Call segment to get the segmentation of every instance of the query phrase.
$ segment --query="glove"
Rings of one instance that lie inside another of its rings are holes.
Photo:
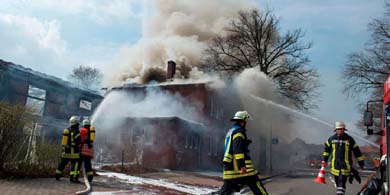
[[[348,179],[349,183],[352,184],[353,183],[353,179],[354,179],[353,175],[350,175]],[[359,183],[360,183],[360,182],[359,181]]]
[[[356,180],[357,180],[359,184],[361,183],[361,179],[359,175],[356,175],[354,176]]]
[[[363,159],[362,161],[358,161],[359,167],[362,169],[366,168],[365,167],[365,163]]]
[[[324,161],[322,161],[321,164],[322,167],[326,167],[326,162]]]
[[[352,175],[354,179],[360,184],[361,183],[361,179],[359,175],[359,172],[355,169],[352,167],[351,168],[351,172],[350,181],[352,177]]]

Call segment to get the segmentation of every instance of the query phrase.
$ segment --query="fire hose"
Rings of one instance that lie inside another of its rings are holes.
[[[88,180],[85,170],[84,163],[81,164],[81,165],[84,181],[84,183],[86,187],[87,188],[81,191],[76,192],[75,194],[78,195],[85,195],[89,194],[92,190],[91,186]]]

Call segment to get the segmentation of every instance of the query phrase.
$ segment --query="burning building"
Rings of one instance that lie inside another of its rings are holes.
[[[0,60],[0,100],[8,103],[22,105],[31,108],[32,114],[38,116],[38,123],[33,125],[35,134],[41,135],[42,139],[49,137],[60,140],[63,129],[68,126],[68,120],[71,115],[86,116],[90,116],[103,98],[101,95],[94,91],[79,88],[64,80],[35,71],[13,63]]]
[[[130,162],[141,164],[149,167],[192,170],[199,169],[220,170],[223,156],[224,138],[231,124],[229,120],[237,110],[245,109],[252,115],[255,120],[248,123],[248,137],[253,141],[250,147],[252,160],[258,170],[287,169],[293,163],[297,166],[305,166],[307,154],[322,153],[318,150],[311,150],[301,155],[292,154],[290,149],[295,148],[300,152],[304,148],[315,148],[305,143],[309,134],[296,133],[293,118],[284,109],[278,110],[271,106],[267,100],[251,94],[256,94],[256,89],[250,88],[252,83],[258,81],[253,75],[244,75],[245,82],[241,82],[241,85],[228,84],[222,87],[216,87],[214,81],[191,82],[184,80],[180,83],[171,78],[175,75],[175,63],[171,61],[167,66],[167,71],[155,70],[147,74],[143,84],[124,84],[118,87],[114,87],[107,91],[104,100],[94,114],[92,121],[100,130],[96,142],[96,147],[99,152],[96,160],[103,163]],[[262,85],[260,91],[268,94],[267,86]],[[293,141],[298,137],[305,141]],[[157,78],[161,82],[156,82],[153,78]],[[155,72],[158,76],[153,75]]]
[[[176,84],[171,83],[127,84],[109,90],[102,105],[93,116],[93,123],[101,129],[107,136],[98,137],[96,142],[106,155],[101,156],[111,156],[113,159],[105,159],[114,162],[120,160],[121,152],[124,152],[125,160],[142,164],[149,167],[177,169],[219,169],[221,160],[223,156],[223,140],[226,132],[224,126],[226,122],[224,108],[216,99],[217,93],[208,87],[209,83],[205,82],[194,83]],[[168,61],[167,79],[174,77],[176,65],[173,61]],[[121,100],[120,106],[109,104]],[[114,119],[113,115],[119,116]]]

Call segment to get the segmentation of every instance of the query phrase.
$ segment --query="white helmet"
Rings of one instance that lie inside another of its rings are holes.
[[[345,127],[345,123],[341,121],[337,121],[335,124],[335,129],[334,127],[335,131],[337,129],[345,129],[346,131]]]
[[[245,120],[251,119],[251,117],[247,111],[237,111],[234,116],[231,120],[233,121],[238,120],[242,120],[247,121]]]
[[[78,117],[76,116],[72,116],[69,120],[69,122],[71,126],[74,125],[79,124]]]
[[[84,119],[82,122],[83,126],[88,125],[90,125],[90,121],[88,119]]]

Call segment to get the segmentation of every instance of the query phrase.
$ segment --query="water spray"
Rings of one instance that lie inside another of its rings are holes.
[[[333,128],[333,125],[330,123],[325,121],[309,115],[298,111],[293,109],[289,108],[286,106],[279,104],[276,103],[270,100],[265,99],[251,94],[250,96],[254,99],[274,106],[288,111],[299,115],[313,120],[331,128]],[[351,134],[356,137],[360,140],[365,142],[379,149],[380,147],[379,145],[358,135],[358,134],[352,132],[348,132]]]

